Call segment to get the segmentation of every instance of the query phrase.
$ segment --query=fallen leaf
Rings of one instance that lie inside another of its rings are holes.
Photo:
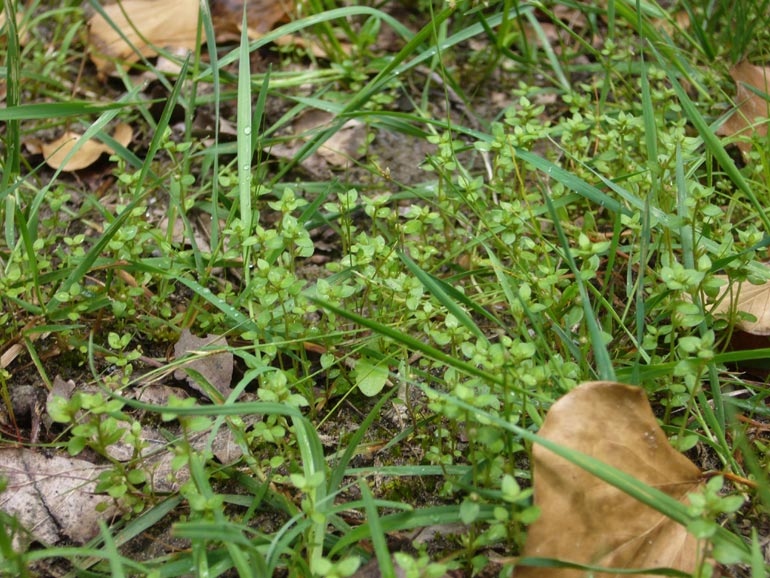
[[[155,0],[123,0],[122,2],[102,7],[108,19],[97,12],[88,19],[90,51],[90,56],[100,75],[108,74],[114,71],[116,63],[129,64],[137,61],[142,57],[157,55],[157,48],[178,48],[193,50],[196,44],[198,26],[199,4],[197,0],[177,0],[164,2]]]
[[[108,495],[95,493],[96,479],[105,468],[80,459],[59,456],[47,457],[39,452],[22,448],[0,449],[0,476],[8,480],[8,488],[0,497],[0,506],[7,513],[17,517],[22,526],[28,529],[35,540],[52,545],[67,539],[81,545],[98,534],[98,519],[109,520],[117,511]],[[104,501],[109,504],[104,512],[96,512],[96,506]]]
[[[381,578],[382,576],[378,559],[374,555],[368,563],[358,568],[356,572],[349,577],[351,578]],[[403,568],[397,563],[395,556],[391,555],[391,561],[395,574],[394,573],[395,578],[406,578],[407,575]]]
[[[322,157],[330,164],[336,167],[343,168],[348,168],[353,164],[353,160],[359,159],[362,155],[360,149],[366,138],[366,125],[361,121],[356,119],[352,119],[345,122],[340,129],[331,136],[318,150],[318,154]]]
[[[752,147],[750,137],[755,136],[765,137],[767,133],[768,108],[770,104],[767,100],[747,87],[752,87],[765,95],[770,94],[770,86],[768,82],[770,78],[770,68],[755,66],[744,60],[731,69],[730,74],[736,83],[737,87],[735,102],[738,108],[717,130],[717,134],[730,137],[735,136],[745,137],[736,140],[736,144],[746,158]]]
[[[293,2],[289,0],[266,0],[258,1],[250,0],[247,5],[247,31],[250,39],[256,39],[273,28],[277,23],[287,20],[293,8]],[[212,19],[218,42],[233,41],[240,41],[243,10],[243,0],[211,0]]]
[[[223,464],[230,464],[241,458],[243,454],[242,449],[231,428],[226,426],[220,427],[213,435],[210,428],[185,435],[166,423],[163,431],[150,425],[143,425],[139,434],[143,446],[137,456],[134,445],[121,440],[106,447],[106,453],[111,459],[133,464],[147,473],[147,483],[152,493],[178,491],[180,486],[188,480],[190,475],[187,466],[174,470],[172,466],[177,454],[173,451],[174,443],[168,441],[168,434],[176,435],[198,453],[209,451]],[[166,406],[171,395],[183,400],[187,395],[184,390],[160,384],[153,383],[133,392],[126,392],[129,396],[145,403]],[[92,385],[78,385],[72,380],[64,381],[60,376],[56,376],[47,401],[48,405],[54,404],[56,396],[69,400],[77,392],[92,394],[100,391]],[[260,420],[262,416],[246,415],[241,417],[247,428]],[[81,409],[76,416],[76,421],[80,421],[84,414]]]
[[[766,336],[770,335],[770,280],[758,285],[747,282],[737,282],[730,285],[728,276],[718,275],[714,277],[726,280],[728,284],[722,288],[717,298],[716,303],[711,311],[712,315],[729,315],[735,311],[747,313],[755,317],[756,321],[738,318],[734,326],[738,329],[754,335]]]
[[[195,49],[198,32],[199,0],[122,0],[124,1],[102,7],[108,19],[95,12],[89,19],[89,42],[92,47],[90,56],[101,76],[113,73],[117,64],[132,64],[141,58],[158,55],[158,48],[173,51]],[[248,37],[253,40],[270,30],[277,22],[286,19],[292,8],[292,2],[258,1],[251,0],[247,6]],[[217,42],[239,41],[243,10],[243,2],[238,0],[213,0],[210,5]]]
[[[530,527],[523,556],[554,558],[575,563],[618,568],[642,568],[669,567],[690,573],[696,568],[697,541],[684,527],[575,465],[536,444],[533,450],[534,502],[541,510],[541,517]],[[551,408],[540,431],[542,437],[600,460],[681,501],[701,486],[701,472],[695,465],[671,446],[657,422],[642,388],[611,382],[589,382],[581,385],[557,401]],[[521,567],[516,570],[515,578],[578,578],[584,575],[583,571],[555,568]],[[609,577],[606,572],[596,577]]]
[[[164,432],[151,426],[143,426],[140,438],[147,446],[140,452],[141,456],[137,466],[146,472],[148,486],[153,493],[164,492],[176,492],[190,477],[189,466],[185,465],[180,469],[173,469],[174,460],[178,457],[171,444],[165,443],[165,436],[170,432],[167,427]],[[210,429],[192,433],[182,436],[192,451],[200,455],[210,450],[221,464],[232,464],[243,456],[242,450],[229,426],[220,427],[213,437]],[[133,446],[120,442],[110,446],[107,453],[113,459],[130,464],[134,454]],[[254,423],[261,418],[257,416],[242,416],[246,424]]]
[[[194,389],[208,396],[204,388],[190,375],[186,372],[185,367],[198,373],[226,399],[231,392],[231,384],[234,365],[233,354],[226,350],[228,346],[226,339],[220,335],[210,334],[203,338],[197,337],[185,328],[181,334],[179,339],[174,348],[175,356],[177,360],[189,355],[191,356],[181,369],[177,369],[173,374],[176,379],[187,379],[188,384]],[[205,349],[211,350],[213,346],[217,351],[201,351]]]
[[[42,154],[46,163],[52,168],[68,172],[80,170],[88,167],[98,160],[102,154],[114,152],[110,146],[92,139],[82,143],[69,160],[66,166],[62,166],[66,157],[78,142],[82,135],[69,131],[52,142],[46,143],[32,140],[26,143],[27,149],[34,154]],[[116,126],[112,138],[124,147],[132,141],[133,131],[129,125],[122,123]]]

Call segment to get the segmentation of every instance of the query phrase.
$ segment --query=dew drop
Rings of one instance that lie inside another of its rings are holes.
[[[244,128],[243,131],[245,135],[250,135],[251,133],[251,127],[248,126]]]

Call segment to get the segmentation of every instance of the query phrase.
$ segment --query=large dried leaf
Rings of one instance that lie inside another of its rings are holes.
[[[15,9],[15,17],[19,46],[26,46],[29,42],[31,35],[30,30],[28,26],[29,18],[25,24],[25,7],[18,3]],[[4,26],[7,18],[6,10],[0,9],[0,41],[6,43],[7,27]]]
[[[618,568],[640,568],[669,567],[688,572],[695,570],[697,541],[680,525],[584,470],[540,446],[533,448],[535,504],[541,508],[541,516],[530,528],[523,556],[554,558],[575,563]],[[700,486],[701,471],[671,446],[658,424],[642,389],[613,382],[591,382],[583,384],[560,399],[552,406],[540,431],[540,435],[565,447],[580,451],[619,469],[681,501]],[[521,567],[516,570],[516,578],[577,578],[584,575],[580,570]]]
[[[173,450],[174,444],[163,441],[170,433],[182,439],[198,454],[209,450],[223,464],[230,464],[241,458],[243,454],[237,438],[230,427],[222,426],[214,433],[209,429],[198,431],[184,435],[169,424],[165,424],[163,432],[151,425],[143,425],[138,438],[144,442],[135,465],[147,474],[147,484],[153,493],[177,491],[190,477],[188,465],[176,470],[172,467],[177,454]],[[186,391],[161,384],[152,383],[135,392],[125,392],[139,401],[156,405],[167,406],[171,396],[181,399],[186,397]],[[69,401],[76,392],[92,394],[99,392],[98,388],[92,385],[82,384],[78,385],[72,380],[65,381],[59,376],[55,376],[47,401],[48,408],[55,403],[58,396]],[[106,447],[106,453],[110,458],[127,464],[132,462],[136,457],[134,445],[120,440]],[[249,415],[241,418],[248,426],[261,419],[261,416]],[[82,410],[77,413],[75,420],[79,421],[85,416]],[[84,468],[89,463],[79,459]],[[24,518],[25,523],[30,519]]]
[[[112,153],[113,151],[108,145],[92,139],[84,142],[63,167],[63,164],[67,156],[77,144],[82,135],[72,132],[67,132],[51,143],[28,141],[27,148],[30,152],[42,154],[46,162],[50,167],[68,172],[80,170],[88,167],[98,160],[103,153]],[[131,142],[133,135],[132,127],[122,122],[114,128],[113,139],[124,147]]]
[[[156,48],[178,48],[193,50],[196,46],[199,4],[197,0],[178,0],[168,1],[146,0],[124,0],[116,4],[105,6],[104,10],[112,24],[99,13],[95,13],[89,20],[89,39],[92,49],[89,55],[101,74],[109,73],[114,70],[115,62],[128,63],[136,62],[140,56],[149,56],[157,54]]]
[[[156,55],[159,48],[174,51],[195,49],[198,30],[199,0],[123,0],[115,4],[105,6],[104,11],[114,26],[99,13],[94,13],[89,20],[89,40],[92,47],[91,58],[101,76],[115,71],[116,64],[130,64],[139,60],[140,56],[148,57]],[[291,8],[291,2],[268,0],[252,1],[247,6],[248,35],[253,40],[271,29],[276,23],[286,18]],[[210,3],[217,41],[239,40],[244,3],[238,0],[215,0]]]
[[[735,101],[739,109],[719,127],[718,134],[728,136],[736,136],[749,137],[753,134],[764,137],[767,133],[768,108],[770,104],[767,100],[747,87],[747,85],[756,89],[761,93],[770,94],[770,88],[768,82],[770,78],[770,68],[755,66],[743,60],[729,72],[737,84],[737,89]],[[737,145],[744,155],[748,154],[751,148],[751,142],[746,138],[742,138],[737,141]]]
[[[115,513],[115,507],[109,503],[102,513],[96,511],[97,504],[113,501],[107,495],[94,493],[96,477],[106,468],[96,466],[86,461],[69,457],[55,456],[47,457],[40,452],[21,448],[0,449],[0,476],[8,479],[8,488],[0,497],[0,507],[6,512],[17,517],[23,526],[29,530],[35,539],[52,545],[66,539],[82,545],[98,533],[98,519],[109,520]]]

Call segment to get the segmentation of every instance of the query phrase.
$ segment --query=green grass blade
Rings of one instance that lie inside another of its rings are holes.
[[[370,535],[377,559],[381,578],[395,578],[396,575],[388,545],[373,496],[366,480],[360,478],[359,483],[363,504],[364,502],[367,523],[369,527]]]
[[[359,445],[375,419],[381,417],[381,411],[384,406],[399,389],[393,388],[392,390],[380,398],[377,403],[358,426],[353,434],[348,441],[347,447],[332,470],[329,479],[328,488],[331,493],[336,493],[340,488],[350,462],[357,450]]]
[[[109,563],[111,574],[114,578],[125,578],[125,575],[121,558],[118,551],[109,529],[108,529],[104,520],[98,520],[100,533],[105,545],[105,556]]]
[[[237,150],[239,197],[239,212],[244,235],[248,236],[252,228],[254,215],[252,213],[251,199],[252,167],[252,132],[258,128],[252,126],[252,111],[250,59],[246,13],[246,5],[244,4],[241,41],[240,48],[237,111]],[[244,256],[244,263],[248,263],[248,252]]]
[[[20,173],[21,145],[20,118],[10,116],[18,113],[21,106],[21,85],[20,73],[21,59],[16,17],[15,2],[5,1],[2,12],[5,16],[6,34],[6,44],[5,81],[6,87],[5,108],[0,111],[0,121],[6,121],[4,138],[5,150],[2,174],[0,178],[0,200],[5,204],[5,220],[4,227],[6,243],[9,248],[14,245],[14,218],[16,207],[16,200],[12,194],[13,185],[16,181]],[[9,115],[4,119],[3,114]]]
[[[194,482],[200,496],[209,503],[215,503],[217,497],[209,481],[209,474],[204,465],[203,459],[188,446],[188,463],[192,481]],[[236,567],[238,575],[246,577],[255,576],[252,572],[252,565],[243,550],[232,540],[223,541],[229,557],[216,566],[222,566],[221,571],[227,570],[231,567]],[[208,556],[209,543],[217,538],[217,536],[201,536],[198,540],[193,542],[193,553],[197,555],[197,569],[208,574],[212,562]],[[224,527],[229,524],[221,508],[212,508],[210,512],[219,526]],[[216,575],[220,572],[211,572]]]
[[[581,297],[581,301],[595,359],[599,377],[603,380],[614,381],[615,377],[614,368],[601,329],[594,313],[585,283],[571,253],[571,249],[549,194],[546,190],[543,195],[552,218],[552,222],[563,249],[563,254],[568,265],[574,276]]]
[[[322,558],[324,541],[327,523],[325,512],[330,504],[326,499],[327,491],[326,468],[322,445],[317,433],[310,422],[304,417],[293,419],[294,430],[302,459],[303,473],[306,480],[310,480],[320,475],[324,479],[310,490],[313,495],[309,497],[314,509],[310,514],[312,522],[308,557],[311,569]]]
[[[50,103],[38,103],[22,104],[17,106],[0,109],[0,121],[11,122],[26,120],[40,120],[81,116],[93,114],[102,114],[109,111],[118,111],[137,106],[146,106],[151,103],[162,102],[161,100],[147,101],[128,101],[121,99],[122,101],[100,104],[84,101],[73,101]]]
[[[579,570],[584,571],[586,575],[594,575],[594,573],[600,573],[615,576],[619,575],[670,576],[681,578],[692,578],[692,574],[669,568],[646,568],[642,569],[634,568],[609,568],[605,567],[579,564],[548,558],[521,558],[517,561],[517,565],[532,567],[547,568],[559,568]]]
[[[443,524],[456,524],[459,518],[459,505],[439,506],[387,515],[380,518],[380,522],[383,532],[389,533],[423,527],[434,527]],[[330,556],[343,551],[348,547],[369,538],[371,534],[368,523],[364,523],[354,529],[339,540],[330,551]],[[477,520],[481,522],[493,519],[494,513],[493,505],[481,505]]]
[[[220,138],[221,94],[221,87],[220,72],[218,64],[218,51],[215,33],[209,1],[200,1],[200,12],[203,29],[206,40],[207,52],[210,64],[214,112],[214,150],[218,146]],[[220,208],[219,189],[219,179],[215,177],[220,174],[219,167],[220,156],[214,153],[212,161],[212,172],[214,176],[211,180],[212,191],[211,196],[211,247],[218,247],[220,235],[219,212]]]
[[[733,455],[725,436],[726,431],[725,412],[720,383],[716,367],[712,360],[708,365],[710,388],[712,396],[711,403],[703,397],[701,392],[697,392],[701,398],[700,408],[704,415],[707,423],[703,425],[707,432],[711,428],[711,433],[716,436],[723,451],[719,452],[723,459]],[[679,230],[679,235],[682,248],[682,256],[685,267],[691,270],[696,270],[696,249],[693,231],[688,218],[687,212],[688,200],[681,149],[677,145],[675,175],[677,194],[677,211],[682,224]],[[700,335],[703,336],[710,330],[704,317],[699,326]],[[703,305],[698,293],[691,296],[693,301],[703,312]],[[733,461],[732,468],[737,469],[737,463]]]

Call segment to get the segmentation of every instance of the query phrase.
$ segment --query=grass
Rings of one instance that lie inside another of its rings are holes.
[[[410,26],[377,7],[301,3],[303,16],[261,37],[215,47],[211,14],[203,12],[201,41],[175,74],[162,75],[161,97],[146,98],[144,82],[125,72],[106,85],[90,82],[81,5],[63,0],[31,9],[41,28],[6,19],[2,59],[4,84],[0,274],[0,393],[9,411],[1,432],[5,443],[97,458],[109,468],[99,487],[121,511],[85,545],[15,543],[25,532],[10,515],[1,513],[0,570],[26,577],[56,568],[71,576],[133,575],[348,576],[372,558],[383,576],[395,576],[397,564],[414,576],[439,576],[456,567],[468,575],[510,575],[513,566],[498,562],[519,554],[532,518],[529,455],[533,443],[545,446],[682,524],[720,522],[702,544],[736,576],[767,576],[760,538],[768,529],[767,383],[750,365],[768,358],[763,344],[732,350],[738,311],[726,319],[710,315],[723,273],[735,280],[767,281],[763,258],[770,236],[768,173],[761,136],[747,162],[714,130],[731,106],[734,87],[726,71],[742,56],[767,61],[767,27],[757,27],[765,3],[742,2],[734,17],[726,2],[701,6],[612,1],[601,7],[562,2],[544,7],[522,2],[409,5]],[[582,381],[618,379],[644,388],[674,446],[736,482],[719,492],[746,498],[737,514],[722,517],[717,506],[696,511],[620,471],[536,435],[552,403]],[[211,397],[150,403],[136,399],[138,390],[185,384],[172,376],[182,363],[165,355],[183,329],[224,336],[237,368],[231,394],[220,397],[200,372],[187,371]],[[114,157],[81,176],[51,169],[21,145],[72,127],[113,146]],[[15,391],[31,380],[47,393],[60,377],[72,378],[80,394],[47,405],[53,425],[33,441],[30,416],[16,415]],[[352,118],[364,123],[367,136],[349,167],[318,176],[303,166]],[[290,160],[271,154],[307,110],[332,111],[333,121],[310,132]],[[150,437],[170,456],[180,483],[159,489],[151,483]],[[449,528],[461,519],[464,529],[445,539],[402,545],[394,537],[422,527]],[[139,136],[125,149],[105,136],[117,120],[130,122]],[[241,457],[231,464],[215,458],[217,440],[227,432]],[[279,50],[270,43],[291,34],[325,48],[322,59],[298,43]],[[391,52],[374,47],[376,32],[392,30]],[[109,451],[119,440],[133,452],[121,461]],[[174,547],[146,547],[157,534]],[[233,138],[224,133],[222,119],[236,124]],[[47,47],[61,47],[52,68]],[[689,29],[676,22],[682,11],[689,16]],[[150,58],[137,65],[157,73]]]

